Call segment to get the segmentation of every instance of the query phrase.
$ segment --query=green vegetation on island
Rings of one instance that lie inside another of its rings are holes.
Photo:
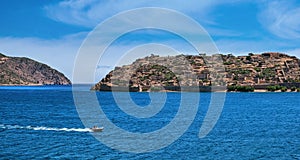
[[[184,55],[161,57],[154,55],[138,59],[130,65],[125,65],[121,67],[117,67],[98,83],[91,88],[92,90],[111,91],[113,86],[116,90],[133,91],[179,91],[181,87],[194,88],[198,88],[204,91],[210,91],[210,87],[216,89],[219,85],[221,90],[227,90],[223,86],[228,86],[227,91],[252,92],[257,90],[276,91],[286,92],[287,91],[298,91],[300,87],[300,61],[297,57],[288,55],[281,53],[272,52],[270,53],[256,54],[250,53],[246,56],[233,56],[232,54],[224,55],[219,54],[207,56],[206,54],[192,55]],[[214,63],[214,59],[217,59],[221,57],[222,63]],[[189,64],[180,62],[178,59],[185,59]]]
[[[250,86],[228,86],[227,89],[227,91],[231,92],[231,91],[246,92],[253,92],[255,90],[254,87]]]

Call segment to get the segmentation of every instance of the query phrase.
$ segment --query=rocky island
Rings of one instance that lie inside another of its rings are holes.
[[[0,85],[67,85],[71,84],[71,81],[58,71],[52,68],[45,64],[40,63],[31,59],[23,57],[10,57],[0,53]]]
[[[270,52],[268,53],[256,54],[250,53],[244,56],[235,56],[231,54],[225,55],[218,54],[217,57],[221,58],[223,64],[209,63],[209,59],[213,59],[215,55],[207,56],[206,54],[192,55],[180,55],[176,56],[160,57],[156,55],[152,55],[141,59],[138,59],[130,65],[125,65],[121,67],[117,67],[98,83],[91,88],[92,90],[105,91],[112,91],[112,89],[119,91],[180,91],[182,87],[199,87],[200,91],[211,91],[212,86],[216,87],[220,86],[220,90],[222,90],[222,86],[226,86],[225,90],[230,91],[262,91],[266,90],[271,91],[300,91],[300,61],[297,57],[288,55],[283,53]],[[178,63],[178,58],[187,59],[185,60],[190,64]],[[189,76],[181,77],[184,74]],[[190,69],[186,67],[190,65]]]

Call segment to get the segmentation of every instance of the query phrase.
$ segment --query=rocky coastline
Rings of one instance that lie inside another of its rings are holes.
[[[217,91],[222,92],[226,91],[231,92],[264,92],[268,91],[275,92],[300,92],[300,61],[297,57],[288,55],[283,53],[271,52],[258,54],[249,53],[247,56],[233,56],[232,54],[224,55],[220,54],[208,56],[206,54],[192,55],[184,55],[161,57],[154,55],[139,59],[129,65],[125,65],[121,67],[117,67],[108,74],[98,83],[93,86],[90,90],[105,91],[120,91],[143,92],[157,92],[180,91],[199,91],[206,92]],[[222,64],[210,63],[209,59],[221,58]],[[178,64],[178,59],[186,59]],[[183,77],[180,75],[186,75]]]

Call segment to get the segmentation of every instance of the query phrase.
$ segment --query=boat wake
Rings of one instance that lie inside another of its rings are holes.
[[[8,125],[0,124],[0,129],[8,130],[11,129],[22,129],[35,130],[52,131],[57,131],[74,132],[94,132],[89,128],[56,128],[40,126],[28,126],[12,125]]]

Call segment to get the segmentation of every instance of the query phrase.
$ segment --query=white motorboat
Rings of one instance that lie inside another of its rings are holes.
[[[90,127],[91,131],[95,132],[99,132],[103,131],[104,127],[99,127],[95,126],[91,128]]]

